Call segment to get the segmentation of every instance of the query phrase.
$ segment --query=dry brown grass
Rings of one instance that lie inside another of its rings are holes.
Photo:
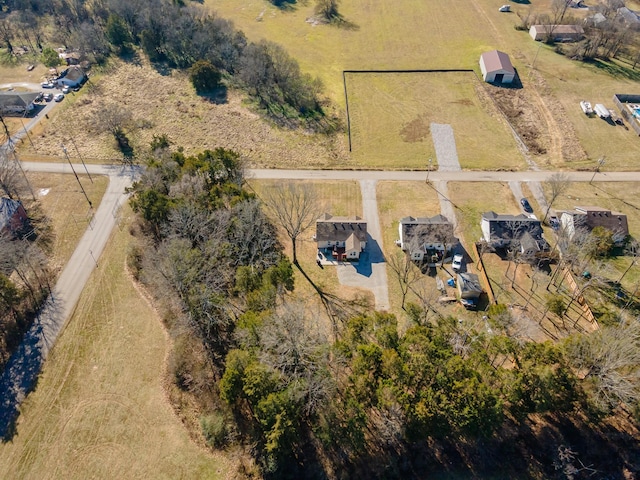
[[[104,260],[93,274],[81,297],[76,310],[44,366],[37,388],[22,405],[16,435],[11,442],[0,444],[0,462],[4,478],[55,478],[76,479],[99,478],[226,478],[233,467],[230,458],[221,454],[211,454],[198,447],[192,440],[167,401],[163,387],[165,359],[169,343],[160,321],[148,304],[137,292],[124,269],[126,250],[131,239],[126,228],[115,233],[104,252]],[[130,212],[127,207],[124,217],[128,219]]]
[[[62,269],[75,249],[78,242],[86,230],[92,217],[92,212],[73,175],[29,172],[28,176],[43,211],[51,222],[53,233],[52,255],[50,259],[50,265],[55,271]],[[80,180],[95,209],[97,208],[108,185],[108,178],[103,176],[92,176],[93,184],[86,175],[79,175]]]
[[[118,62],[107,72],[100,75],[99,81],[93,81],[79,92],[69,96],[32,135],[37,151],[24,141],[22,145],[22,156],[34,154],[60,156],[60,138],[73,136],[80,152],[88,160],[98,162],[119,161],[122,157],[112,136],[107,131],[98,131],[93,125],[102,108],[109,103],[118,103],[133,114],[132,126],[126,129],[131,143],[137,153],[146,153],[153,134],[166,134],[176,146],[183,146],[188,154],[223,146],[240,152],[255,166],[270,167],[274,166],[294,168],[302,166],[327,167],[348,164],[342,137],[310,134],[305,132],[280,129],[269,124],[245,105],[246,96],[236,90],[229,90],[226,103],[217,104],[204,97],[197,96],[184,74],[176,71],[163,75],[142,60],[141,64]]]

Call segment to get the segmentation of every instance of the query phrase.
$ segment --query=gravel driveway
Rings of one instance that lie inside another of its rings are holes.
[[[430,123],[430,129],[437,159],[439,171],[460,171],[461,169],[458,158],[453,129],[450,124],[444,124]]]

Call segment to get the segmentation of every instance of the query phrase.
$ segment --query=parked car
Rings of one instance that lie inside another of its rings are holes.
[[[452,261],[452,269],[456,271],[459,271],[462,267],[463,259],[463,255],[461,254],[455,254]]]
[[[29,64],[27,67],[27,71],[32,71],[35,67],[35,65],[33,64]]]
[[[62,93],[67,94],[70,92],[70,87],[66,85],[62,88]]]
[[[53,94],[51,93],[46,93],[43,95],[43,99],[47,102],[51,101],[53,98]]]
[[[510,5],[506,4],[504,5],[503,5],[499,8],[499,12],[510,12]]]
[[[555,230],[559,229],[560,225],[560,223],[557,217],[558,216],[551,216],[549,219],[549,223],[552,229]]]
[[[51,89],[55,87],[55,85],[51,82],[42,82],[41,85],[42,88],[51,88]]]
[[[526,198],[521,198],[520,202],[525,212],[532,213],[533,211],[533,210],[530,204]]]
[[[55,102],[61,102],[64,98],[64,94],[60,93],[58,94],[56,94],[53,98]]]

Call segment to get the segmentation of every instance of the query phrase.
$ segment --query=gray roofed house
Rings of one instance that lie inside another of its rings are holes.
[[[31,111],[35,108],[34,101],[39,97],[40,93],[38,92],[18,92],[12,91],[10,92],[0,92],[0,113],[3,115],[14,115],[21,116]]]
[[[315,238],[318,249],[331,250],[333,256],[340,260],[355,260],[359,258],[360,254],[366,247],[368,237],[367,230],[367,223],[358,216],[348,217],[339,217],[324,213],[316,222],[316,233]]]
[[[58,86],[64,86],[75,87],[79,86],[83,84],[86,78],[86,76],[82,68],[76,65],[72,65],[65,69],[55,81]]]
[[[543,237],[543,233],[541,222],[535,218],[531,218],[523,214],[516,215],[504,214],[500,214],[490,211],[482,214],[481,227],[483,235],[483,239],[494,248],[517,247],[522,248],[522,241],[525,234],[530,235],[524,239],[525,247],[528,251],[532,250],[531,241],[536,242],[538,251],[545,251],[549,249],[548,243]]]
[[[578,229],[582,228],[589,231],[598,226],[608,229],[613,233],[613,240],[617,245],[623,244],[629,234],[628,224],[626,215],[622,213],[595,206],[576,206],[574,210],[564,211],[560,212],[560,221],[562,226],[569,238],[573,237]]]
[[[434,263],[441,259],[459,243],[458,239],[454,235],[454,225],[444,216],[439,214],[432,217],[416,217],[408,216],[401,219],[399,223],[399,245],[403,251],[409,252],[412,260],[417,261],[422,261],[427,256],[433,261],[429,263]]]

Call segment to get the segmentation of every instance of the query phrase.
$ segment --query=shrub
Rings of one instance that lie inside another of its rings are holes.
[[[211,447],[218,448],[224,447],[227,443],[228,439],[228,433],[227,422],[224,414],[218,412],[214,412],[200,418],[200,425],[207,444]]]
[[[213,90],[218,87],[221,79],[221,75],[218,69],[210,62],[206,60],[199,60],[193,64],[189,71],[189,77],[191,82],[198,93],[208,92]]]

